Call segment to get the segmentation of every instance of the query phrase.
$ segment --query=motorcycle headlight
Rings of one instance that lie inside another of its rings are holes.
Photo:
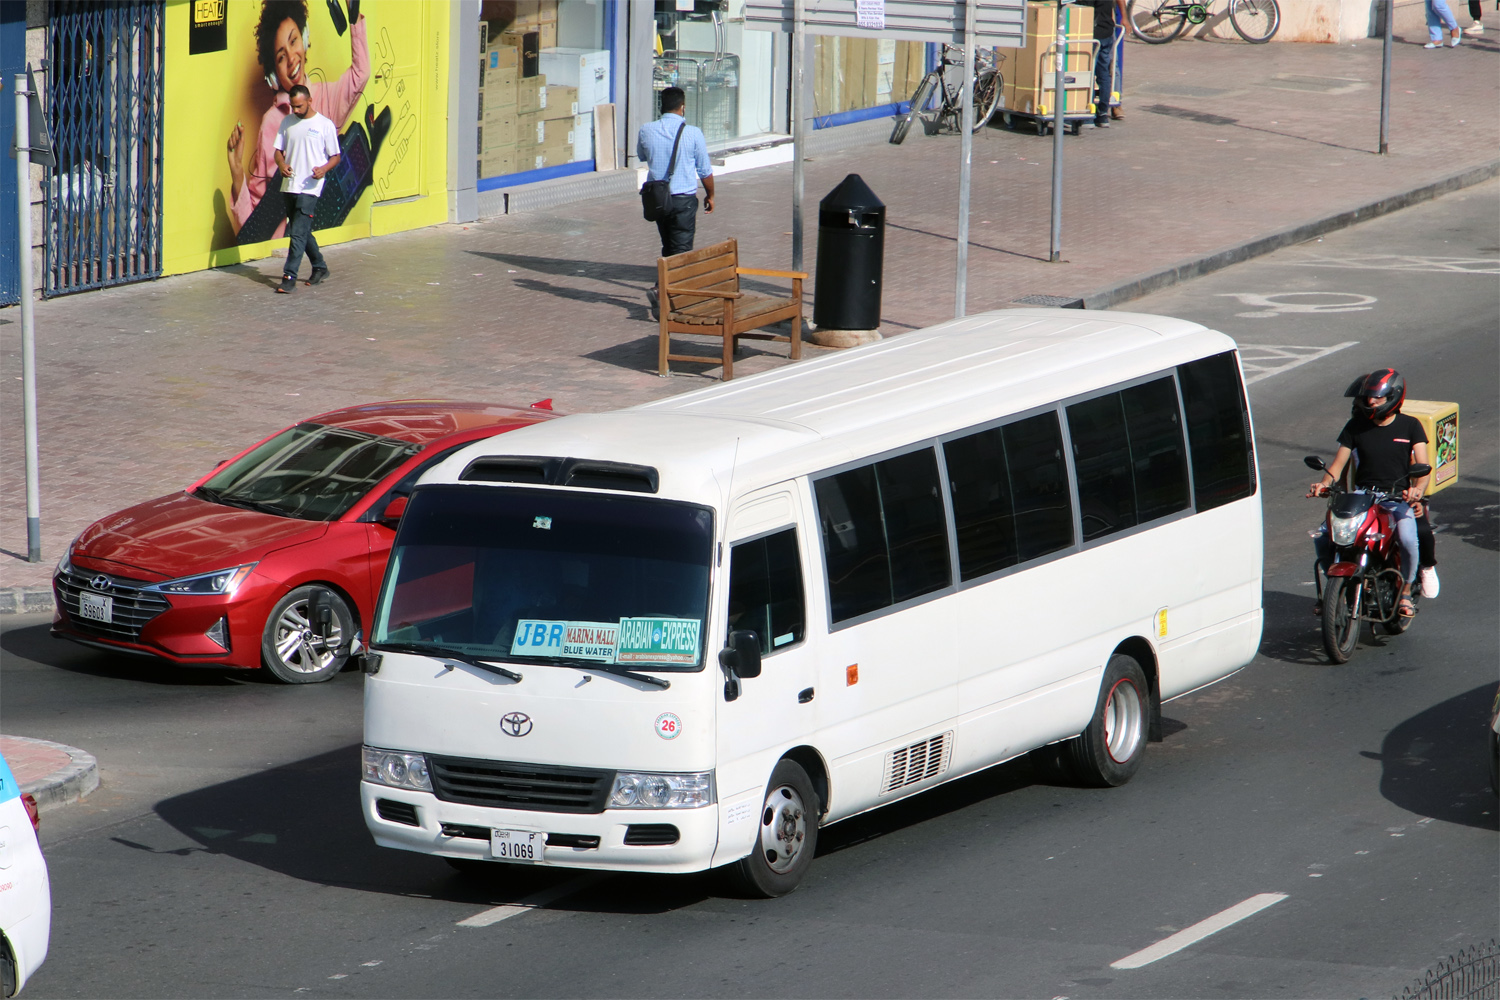
[[[255,567],[257,562],[226,569],[172,580],[140,588],[144,591],[167,594],[202,595],[233,594]]]
[[[424,754],[385,750],[366,746],[363,749],[363,780],[373,783],[398,788],[431,791],[432,787],[426,758]]]
[[[1362,513],[1356,516],[1348,517],[1329,516],[1331,540],[1335,546],[1347,546],[1353,543],[1356,537],[1359,527],[1365,521]]]
[[[693,808],[712,804],[715,800],[712,772],[684,773],[654,773],[620,772],[616,777],[608,808],[660,809],[679,808]]]

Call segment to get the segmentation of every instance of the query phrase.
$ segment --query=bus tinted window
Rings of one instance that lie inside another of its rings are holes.
[[[1057,414],[1047,413],[945,443],[944,452],[953,500],[961,579],[969,580],[1072,545],[1072,520]]]
[[[759,635],[761,654],[769,654],[780,648],[803,640],[805,623],[803,585],[795,528],[789,528],[771,535],[735,545],[732,550],[728,607],[729,630],[753,630]]]
[[[1138,522],[1144,522],[1185,509],[1189,506],[1189,486],[1176,387],[1170,376],[1123,390],[1121,394],[1131,449],[1135,486]]]
[[[1069,406],[1067,411],[1077,476],[1083,539],[1089,541],[1137,524],[1134,485],[1128,436],[1119,393],[1114,392]]]
[[[934,452],[926,449],[820,479],[815,483],[828,577],[833,622],[847,620],[940,589],[950,583],[946,527]]]
[[[1256,487],[1253,461],[1248,430],[1248,417],[1238,365],[1233,351],[1179,366],[1178,370],[1186,416],[1188,435],[1191,446],[1196,505],[1199,510],[1206,510],[1253,495]]]

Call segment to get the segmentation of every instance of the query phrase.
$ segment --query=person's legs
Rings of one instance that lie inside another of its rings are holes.
[[[1402,613],[1406,615],[1414,613],[1409,601],[1411,587],[1417,576],[1419,557],[1419,545],[1417,537],[1416,520],[1409,507],[1404,503],[1387,503],[1383,505],[1392,513],[1400,563],[1400,571],[1403,582],[1401,596],[1403,603]]]
[[[300,267],[307,242],[311,232],[311,217],[302,212],[300,202],[301,196],[294,194],[283,194],[288,222],[287,232],[290,239],[286,261],[283,270],[284,275],[295,279]]]
[[[1434,598],[1438,596],[1440,585],[1436,569],[1437,564],[1435,554],[1435,536],[1429,520],[1430,506],[1424,502],[1422,515],[1416,519],[1416,531],[1419,553],[1419,576],[1421,593],[1424,598]]]
[[[1446,0],[1428,0],[1432,13],[1443,28],[1447,30],[1455,41],[1462,35],[1456,19],[1452,13]],[[1429,21],[1429,31],[1432,32],[1431,21]]]
[[[312,225],[319,196],[308,194],[298,195],[298,212],[305,217],[306,234],[304,248],[312,269],[314,279],[320,279],[319,271],[325,276],[328,272],[325,260],[321,252],[312,229]]]
[[[1096,125],[1107,124],[1109,107],[1113,88],[1113,74],[1114,50],[1111,39],[1095,39],[1099,43],[1094,67],[1095,77],[1094,113]]]
[[[1318,567],[1325,573],[1333,561],[1334,553],[1334,547],[1327,533],[1326,524],[1323,524],[1312,537]],[[1322,615],[1322,603],[1319,599],[1315,604],[1313,611],[1314,615]]]

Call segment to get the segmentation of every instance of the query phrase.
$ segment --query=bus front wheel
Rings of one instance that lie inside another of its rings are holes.
[[[761,898],[785,896],[796,888],[810,866],[815,852],[821,806],[812,783],[805,770],[793,760],[783,759],[776,766],[769,781],[760,816],[756,841],[750,855],[731,866],[729,873],[735,888],[745,895]]]
[[[1070,769],[1079,781],[1098,788],[1125,785],[1139,768],[1147,740],[1149,704],[1148,689],[1143,670],[1133,657],[1115,653],[1108,662],[1093,718],[1082,734],[1064,745]]]

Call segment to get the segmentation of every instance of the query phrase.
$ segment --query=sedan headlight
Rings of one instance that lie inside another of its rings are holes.
[[[712,804],[715,800],[712,772],[684,773],[654,773],[618,772],[609,801],[609,808],[655,809],[668,808],[693,808]]]
[[[385,750],[366,746],[363,749],[363,780],[392,787],[426,791],[431,791],[432,787],[426,758],[424,754]]]
[[[140,588],[144,591],[167,594],[202,595],[233,594],[255,567],[257,562],[227,569],[172,580]]]
[[[1330,536],[1334,545],[1341,547],[1351,545],[1355,540],[1359,527],[1363,523],[1365,515],[1361,513],[1352,517],[1341,517],[1330,515]]]
[[[63,575],[72,573],[71,555],[75,544],[71,542],[60,559],[54,572],[54,575]]]

